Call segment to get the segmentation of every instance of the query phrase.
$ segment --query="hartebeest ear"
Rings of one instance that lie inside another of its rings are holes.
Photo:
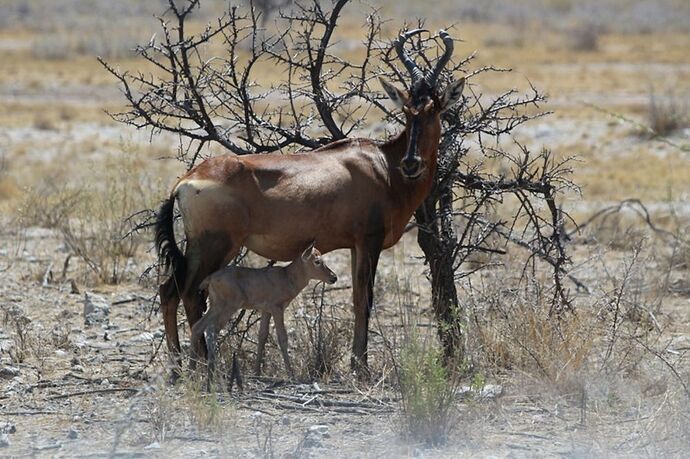
[[[402,108],[408,102],[409,96],[406,91],[401,90],[389,83],[383,78],[379,77],[379,80],[383,88],[389,97],[395,104],[398,108]]]
[[[315,244],[315,240],[316,239],[312,240],[310,244],[303,252],[301,256],[303,260],[307,260],[312,254]]]
[[[449,84],[445,90],[442,97],[441,102],[441,112],[446,111],[456,103],[457,103],[461,96],[465,85],[465,78],[461,77],[460,79]]]

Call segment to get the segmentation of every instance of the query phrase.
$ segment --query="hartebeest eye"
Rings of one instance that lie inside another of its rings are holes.
[[[320,266],[322,263],[321,259],[316,259],[314,262],[314,263],[316,266]]]

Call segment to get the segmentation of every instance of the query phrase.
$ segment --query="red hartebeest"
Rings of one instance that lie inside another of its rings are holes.
[[[451,57],[454,40],[444,31],[439,31],[446,50],[433,69],[423,73],[402,47],[408,38],[423,31],[418,29],[402,34],[394,43],[397,54],[413,79],[409,92],[400,90],[381,79],[384,90],[406,116],[406,129],[385,142],[363,139],[348,139],[337,141],[311,152],[288,155],[229,155],[210,158],[193,168],[177,182],[168,200],[161,205],[156,226],[156,241],[159,253],[173,274],[160,287],[161,304],[168,346],[178,366],[180,349],[176,319],[178,302],[182,299],[190,326],[200,319],[205,307],[205,299],[198,286],[208,275],[230,262],[243,246],[268,259],[290,261],[313,239],[321,253],[343,248],[351,249],[355,325],[351,365],[363,373],[367,371],[367,336],[375,273],[380,252],[396,243],[414,212],[429,193],[436,169],[441,130],[440,114],[459,100],[464,86],[464,77],[452,83],[441,94],[436,90],[438,76]],[[173,210],[175,199],[181,212],[187,243],[184,256],[176,244],[173,229]]]

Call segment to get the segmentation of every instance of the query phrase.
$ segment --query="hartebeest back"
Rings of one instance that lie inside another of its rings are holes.
[[[406,128],[386,142],[363,139],[344,139],[310,152],[287,155],[229,155],[210,158],[192,169],[177,182],[168,200],[161,205],[156,226],[156,240],[161,256],[173,274],[159,288],[168,346],[179,364],[179,342],[176,317],[178,301],[183,300],[188,321],[192,325],[202,316],[205,300],[198,287],[204,278],[232,260],[243,246],[266,258],[285,261],[293,259],[314,236],[318,250],[324,253],[343,248],[351,249],[355,323],[352,362],[353,368],[365,372],[367,368],[367,336],[375,273],[381,250],[390,247],[399,240],[409,219],[428,194],[433,182],[441,133],[441,113],[459,100],[464,86],[464,77],[452,83],[441,94],[437,90],[437,78],[453,53],[453,41],[445,31],[439,32],[446,50],[433,69],[424,74],[403,49],[405,41],[423,30],[414,30],[401,35],[393,45],[412,79],[409,93],[382,81],[383,86],[389,97],[405,112]],[[181,213],[187,242],[184,256],[176,244],[173,229],[173,208],[176,199]]]

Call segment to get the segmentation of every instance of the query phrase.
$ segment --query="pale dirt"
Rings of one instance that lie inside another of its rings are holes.
[[[0,265],[4,270],[0,293],[1,313],[20,310],[29,318],[26,361],[15,365],[21,373],[16,377],[2,380],[0,423],[11,422],[17,431],[7,435],[11,445],[0,450],[0,455],[51,457],[93,456],[214,457],[284,457],[289,453],[304,457],[591,457],[627,455],[682,457],[689,427],[675,424],[687,418],[687,399],[672,390],[673,378],[664,378],[666,390],[651,393],[637,380],[608,380],[602,375],[582,375],[587,392],[584,411],[582,394],[563,394],[526,375],[516,374],[500,380],[504,391],[497,397],[459,396],[455,405],[456,423],[445,446],[432,448],[417,444],[400,434],[399,394],[389,386],[391,367],[377,358],[386,351],[377,335],[389,327],[373,326],[371,347],[376,375],[389,377],[363,384],[343,373],[335,380],[288,384],[274,377],[263,380],[248,379],[244,392],[208,394],[185,383],[170,387],[165,381],[165,362],[160,315],[150,313],[153,288],[130,284],[90,289],[105,296],[112,305],[108,325],[84,326],[83,293],[71,294],[69,282],[60,282],[61,265],[66,255],[58,236],[49,230],[32,229],[18,233],[6,229],[2,236],[7,248],[1,252]],[[408,280],[423,271],[418,261],[405,256],[403,250],[410,252],[414,242],[407,237],[401,247],[384,254],[380,279],[389,279],[404,263]],[[677,319],[675,334],[690,339],[689,300],[687,296],[674,298],[662,308],[662,316]],[[15,330],[7,322],[0,328],[1,366],[10,365],[10,352],[17,346]],[[393,293],[382,295],[376,314],[388,324],[400,323]],[[347,253],[336,252],[329,257],[345,287],[350,284],[346,269]],[[326,300],[343,306],[348,300],[349,290],[334,290]],[[315,425],[327,425],[328,436],[314,440],[306,430]],[[276,352],[269,372],[279,377],[284,373]],[[52,263],[55,281],[42,287],[43,275]],[[350,327],[349,312],[342,310],[342,327]],[[663,424],[673,437],[661,435],[657,426]],[[79,271],[76,264],[65,273],[68,279]],[[293,308],[296,312],[306,301],[306,292]],[[626,399],[622,401],[610,401],[613,391]],[[216,421],[203,420],[216,409]],[[673,403],[672,418],[662,417]],[[76,430],[77,438],[68,438],[70,429]]]
[[[374,380],[363,384],[346,373],[348,353],[344,352],[339,376],[326,381],[286,384],[278,379],[284,375],[275,347],[266,380],[246,379],[244,392],[207,394],[190,384],[168,385],[162,322],[149,301],[156,293],[155,284],[129,282],[116,286],[83,286],[84,267],[73,259],[63,281],[62,268],[67,252],[59,234],[51,230],[19,227],[13,210],[3,215],[0,237],[0,368],[17,367],[19,376],[0,376],[0,444],[5,431],[9,446],[0,448],[0,457],[146,456],[163,457],[340,457],[687,457],[690,451],[690,411],[688,398],[661,358],[651,357],[645,367],[623,375],[586,372],[577,376],[586,392],[565,393],[524,372],[499,372],[486,382],[502,385],[503,391],[497,398],[458,397],[453,409],[457,417],[446,446],[426,447],[402,433],[399,394],[390,384],[395,378],[381,335],[399,329],[403,312],[419,317],[419,328],[433,333],[430,310],[415,305],[428,304],[428,285],[411,236],[383,255],[377,284],[378,304],[370,335]],[[55,130],[43,130],[28,126],[0,130],[0,154],[10,162],[10,172],[28,180],[32,172],[24,168],[39,162],[48,167],[66,151],[78,158],[94,161],[113,151],[119,141],[145,143],[149,135],[125,127],[92,123],[60,123]],[[537,149],[541,144],[554,148],[578,144],[607,157],[626,157],[631,145],[640,146],[640,139],[629,134],[630,126],[612,125],[604,114],[575,118],[551,117],[529,124],[517,134]],[[686,354],[690,349],[690,303],[686,268],[671,273],[677,292],[664,298],[656,317],[665,325],[659,340],[662,356],[688,386],[690,370]],[[118,102],[116,89],[94,92],[93,88],[49,86],[35,91],[19,83],[0,89],[1,101],[35,105],[38,113],[45,102],[78,106]],[[626,90],[602,92],[592,88],[591,92],[554,95],[554,108],[576,108],[587,102],[616,109],[645,104],[647,95]],[[577,276],[591,284],[605,276],[602,259],[624,260],[626,253],[589,247],[581,240],[573,243]],[[349,308],[349,253],[339,252],[327,256],[341,279],[326,300],[336,309],[339,326],[349,334],[352,324]],[[591,64],[585,70],[628,73],[631,79],[650,71],[656,79],[688,73],[687,63],[639,67],[623,63]],[[108,325],[85,326],[82,314],[84,291],[103,294],[112,305]],[[688,214],[688,184],[683,185],[674,202],[644,202],[656,215]],[[586,214],[613,201],[575,198],[567,199],[573,210]],[[21,328],[29,335],[22,345],[12,321],[22,313],[32,321]],[[311,441],[304,433],[314,425],[328,425],[328,436]],[[650,143],[644,154],[662,160],[669,147]],[[548,71],[557,77],[583,68],[553,63]],[[131,278],[137,278],[150,260],[149,256],[130,266]],[[24,50],[22,43],[3,39],[0,50]],[[23,158],[12,156],[16,145],[28,142],[32,145]],[[168,166],[166,176],[170,185],[182,170]],[[310,301],[305,293],[293,308],[295,314]],[[22,362],[13,361],[18,347],[27,353]],[[75,279],[82,293],[72,294],[69,279]],[[396,292],[401,282],[409,283],[410,294]],[[50,269],[54,280],[42,286],[45,272]],[[85,150],[80,146],[87,142],[98,147]],[[676,139],[687,143],[687,131]],[[76,438],[68,438],[70,429],[77,431]],[[299,319],[291,316],[293,328]]]

